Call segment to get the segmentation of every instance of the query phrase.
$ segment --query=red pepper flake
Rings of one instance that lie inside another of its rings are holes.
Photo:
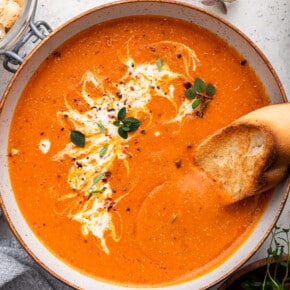
[[[184,95],[180,95],[179,98],[183,103],[185,100],[185,96]]]
[[[106,77],[105,80],[106,82],[111,83],[112,83],[112,79],[110,77]]]
[[[127,149],[123,149],[122,152],[127,155],[129,154],[128,150]]]
[[[109,197],[105,199],[104,204],[104,208],[108,211],[114,207],[117,203],[115,201],[114,202],[112,198]]]

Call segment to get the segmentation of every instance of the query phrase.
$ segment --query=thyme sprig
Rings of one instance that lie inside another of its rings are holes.
[[[124,107],[120,109],[117,116],[118,119],[113,122],[113,126],[114,124],[117,128],[118,126],[118,133],[121,138],[126,139],[128,138],[128,134],[129,132],[133,132],[137,130],[140,127],[141,123],[139,120],[133,117],[128,117],[126,118],[127,111],[125,107]]]
[[[289,289],[290,285],[290,228],[286,229],[280,227],[276,225],[273,229],[271,233],[271,238],[269,247],[267,250],[267,261],[266,270],[263,281],[258,280],[253,277],[245,281],[241,284],[242,288],[246,290],[252,289],[271,290],[284,290]],[[286,256],[286,260],[282,258]]]
[[[214,93],[215,95],[216,90],[215,86],[212,84],[208,84],[206,85],[204,81],[200,78],[196,78],[193,85],[192,86],[190,82],[185,84],[186,89],[185,93],[185,97],[191,100],[193,100],[192,105],[192,109],[197,111],[196,112],[196,116],[201,117],[203,117],[205,109],[206,109],[209,104],[213,99]]]

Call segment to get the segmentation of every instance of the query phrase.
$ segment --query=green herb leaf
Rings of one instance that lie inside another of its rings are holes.
[[[93,186],[99,183],[103,178],[103,173],[101,173],[97,175],[93,180]]]
[[[123,138],[123,139],[127,139],[128,137],[128,132],[124,131],[123,128],[124,127],[120,127],[119,126],[118,131],[119,136]]]
[[[104,187],[102,189],[91,191],[88,196],[88,200],[89,199],[95,194],[98,193],[102,193],[108,188]]]
[[[196,92],[193,91],[192,88],[190,88],[186,90],[185,93],[185,97],[189,99],[194,99],[196,95]]]
[[[163,66],[165,63],[161,58],[158,58],[156,62],[157,67],[159,71],[161,71]]]
[[[113,125],[117,127],[121,126],[120,125],[120,121],[117,120],[113,122]]]
[[[108,145],[107,145],[101,149],[99,153],[100,158],[101,157],[104,157],[107,153],[108,149]]]
[[[125,118],[127,112],[125,107],[124,107],[118,111],[118,120],[114,121],[113,124],[114,125],[117,127],[118,127],[118,133],[123,139],[127,139],[128,137],[128,132],[132,132],[137,130],[141,124],[141,123],[138,119],[131,117]]]
[[[106,129],[102,123],[97,123],[97,125],[100,130],[103,134],[106,134]]]
[[[133,117],[129,117],[124,120],[124,122],[126,127],[129,127],[129,132],[131,132],[135,131],[140,127],[141,123],[139,120]]]
[[[196,109],[201,103],[201,99],[197,99],[193,101],[192,105],[192,109]]]
[[[196,92],[201,92],[205,89],[205,85],[204,81],[199,78],[196,78],[194,82],[194,83],[193,87]]]
[[[123,131],[128,132],[130,132],[130,128],[126,126],[122,126]]]
[[[126,109],[124,106],[123,108],[119,110],[118,115],[119,116],[117,116],[119,121],[121,121],[125,118],[127,111],[126,113]]]
[[[73,129],[70,133],[70,138],[72,143],[77,146],[82,148],[85,147],[85,136],[82,132],[74,130]]]
[[[215,94],[216,90],[215,86],[212,84],[208,84],[206,88],[206,94],[209,96],[213,96]]]

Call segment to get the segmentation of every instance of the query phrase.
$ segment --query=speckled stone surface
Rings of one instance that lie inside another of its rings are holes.
[[[226,15],[221,12],[215,7],[209,7],[202,5],[200,0],[183,0],[183,2],[194,4],[215,13],[230,22],[238,28],[252,40],[263,52],[274,68],[282,83],[289,101],[290,97],[290,0],[237,0],[228,6],[228,12]],[[66,21],[82,12],[99,5],[110,3],[116,1],[92,0],[59,0],[55,1],[47,0],[38,0],[38,5],[36,15],[36,20],[45,20],[54,28],[58,27]],[[289,197],[278,223],[279,226],[290,227],[290,199]],[[2,66],[0,68],[0,96],[2,96],[12,76],[12,74],[4,70]],[[5,221],[0,220],[0,238],[8,238],[12,235]],[[250,260],[252,261],[265,256],[269,241],[267,240]]]

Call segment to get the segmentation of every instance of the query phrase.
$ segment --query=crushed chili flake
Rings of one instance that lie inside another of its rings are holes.
[[[117,204],[112,198],[109,197],[105,199],[104,204],[104,208],[109,211],[111,209]]]
[[[179,98],[182,102],[184,102],[186,98],[185,97],[184,95],[180,95]]]

